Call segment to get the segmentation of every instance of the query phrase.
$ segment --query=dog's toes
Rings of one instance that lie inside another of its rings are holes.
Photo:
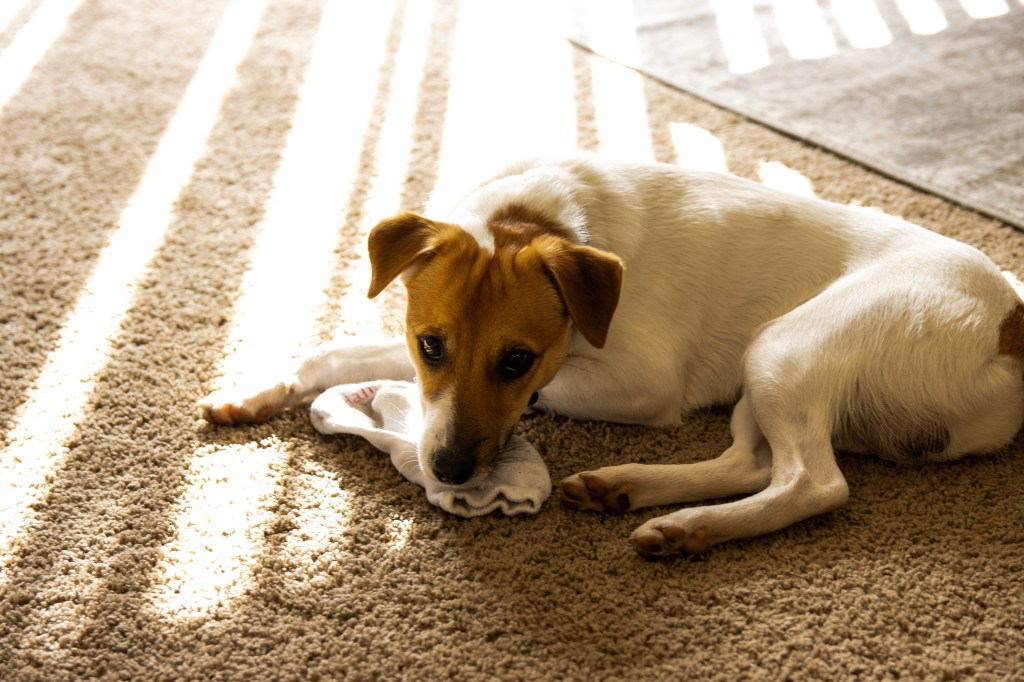
[[[207,421],[211,423],[223,426],[230,426],[235,423],[230,404],[212,405],[200,403],[198,406],[200,411],[200,416]]]
[[[648,559],[662,558],[680,553],[697,555],[705,553],[710,546],[709,532],[707,527],[701,527],[689,533],[680,526],[665,523],[656,525],[652,527],[642,527],[632,534],[629,540],[639,555]]]
[[[624,512],[629,510],[631,506],[631,500],[630,496],[631,486],[629,482],[624,481],[613,485],[595,474],[581,473],[580,476],[592,499],[599,501],[608,510],[619,512]]]
[[[582,481],[571,478],[567,478],[558,484],[559,495],[563,504],[571,509],[578,510],[584,509],[586,504],[589,502],[586,491],[586,488]]]
[[[280,410],[276,408],[274,404],[267,403],[254,408],[248,406],[245,401],[237,401],[219,392],[209,395],[197,403],[200,416],[207,421],[222,426],[229,426],[248,423],[260,423],[266,421],[277,414]]]
[[[563,480],[559,484],[559,491],[562,502],[568,507],[575,510],[588,510],[625,512],[631,508],[631,485],[627,482],[621,482],[613,485],[594,473],[581,473]]]

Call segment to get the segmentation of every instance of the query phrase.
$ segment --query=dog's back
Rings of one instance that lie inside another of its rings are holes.
[[[618,255],[627,268],[620,300],[601,358],[601,373],[616,390],[617,399],[602,407],[591,405],[573,390],[593,371],[586,361],[564,368],[549,389],[570,414],[634,422],[650,424],[672,423],[694,407],[734,400],[742,391],[745,355],[759,334],[767,341],[779,334],[806,359],[825,353],[807,349],[823,344],[852,363],[877,368],[876,376],[850,377],[829,401],[859,414],[899,414],[873,396],[913,392],[912,403],[943,414],[942,401],[901,376],[922,377],[937,360],[951,380],[958,371],[969,373],[986,361],[997,343],[999,324],[1017,298],[989,260],[972,248],[880,212],[787,195],[732,176],[686,170],[671,165],[622,163],[586,157],[566,160],[523,162],[469,197],[455,216],[498,210],[503,201],[531,201],[540,206],[557,204],[562,214],[573,214],[582,238],[591,245]],[[923,428],[886,427],[880,440],[895,443],[886,455],[933,446],[942,438],[921,419]],[[960,335],[963,348],[948,359],[930,357],[944,346],[928,342],[928,336]],[[837,418],[837,433],[852,441],[864,416],[852,421]],[[597,357],[583,339],[576,339],[571,352],[579,358]],[[843,375],[841,362],[826,372],[834,378]]]

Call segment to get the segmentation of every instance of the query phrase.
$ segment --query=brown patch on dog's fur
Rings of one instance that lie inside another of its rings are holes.
[[[1012,355],[1024,360],[1024,304],[1018,302],[1007,314],[1000,325],[999,336],[999,354]]]
[[[531,209],[521,204],[511,203],[500,208],[487,219],[487,227],[494,235],[496,248],[500,249],[508,245],[524,246],[541,235],[556,235],[571,240],[573,235],[567,227],[540,212]]]
[[[487,225],[494,236],[496,251],[511,248],[518,249],[530,246],[538,249],[543,255],[544,267],[561,294],[573,322],[588,341],[597,348],[603,347],[614,310],[617,306],[623,271],[621,261],[613,255],[575,243],[574,235],[567,227],[543,214],[520,204],[513,203],[502,207],[488,218]]]

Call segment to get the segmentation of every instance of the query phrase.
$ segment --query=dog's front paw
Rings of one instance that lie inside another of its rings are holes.
[[[632,509],[632,485],[627,481],[616,482],[608,480],[598,472],[583,472],[561,480],[558,485],[560,497],[564,505],[575,510],[587,510],[624,512]]]
[[[640,527],[631,534],[629,540],[639,555],[647,559],[662,558],[680,553],[698,555],[707,552],[711,544],[710,530],[705,526],[689,530],[682,525],[666,519],[656,519]]]
[[[212,393],[196,403],[201,416],[211,423],[227,426],[245,423],[260,423],[268,420],[293,404],[294,391],[289,385],[282,382],[268,389],[251,391],[234,388],[221,389]]]

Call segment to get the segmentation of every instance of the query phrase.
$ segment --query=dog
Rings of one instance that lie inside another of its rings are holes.
[[[488,473],[525,410],[547,411],[581,419],[656,426],[674,425],[694,407],[734,403],[730,425],[732,444],[720,457],[699,463],[611,466],[570,476],[557,484],[561,500],[573,510],[621,511],[734,497],[735,501],[681,509],[641,524],[629,538],[636,551],[646,558],[703,553],[713,544],[767,533],[845,505],[849,492],[834,451],[864,451],[907,463],[946,460],[999,449],[1014,437],[1024,422],[1024,304],[993,262],[972,247],[875,210],[790,195],[735,176],[687,170],[672,165],[620,162],[589,156],[516,163],[468,195],[443,222],[407,212],[382,221],[369,232],[370,298],[400,277],[408,293],[405,337],[378,344],[324,346],[300,362],[295,373],[254,390],[226,389],[199,402],[204,418],[217,424],[262,421],[337,384],[376,379],[417,379],[422,395],[424,426],[418,452],[422,469],[442,482],[458,486]]]

